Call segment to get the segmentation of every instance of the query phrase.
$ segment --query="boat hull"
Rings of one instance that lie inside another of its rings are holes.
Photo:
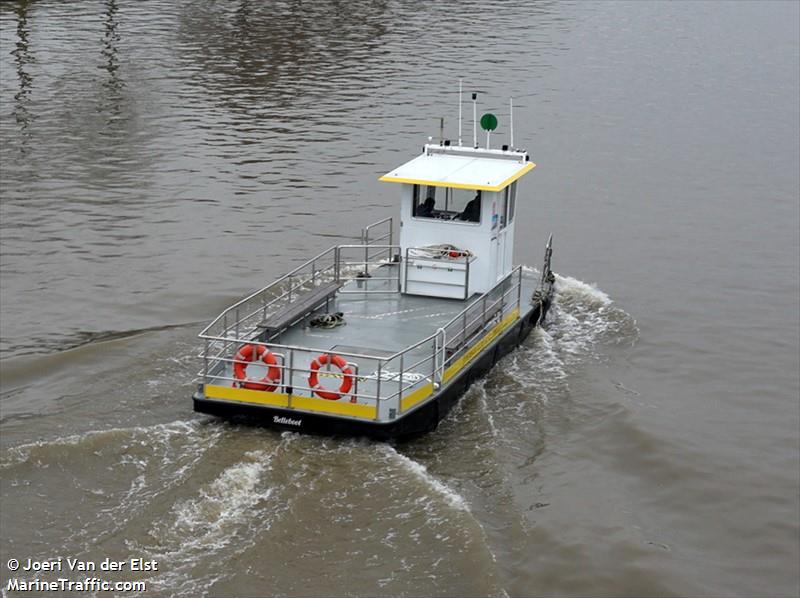
[[[241,422],[318,435],[367,437],[379,440],[401,440],[415,437],[436,429],[439,423],[451,410],[473,382],[486,375],[499,360],[512,351],[526,339],[534,327],[544,321],[551,302],[549,297],[544,301],[536,304],[490,344],[474,359],[445,384],[426,402],[389,422],[368,421],[320,414],[291,409],[205,398],[200,391],[193,395],[194,412],[234,419]]]

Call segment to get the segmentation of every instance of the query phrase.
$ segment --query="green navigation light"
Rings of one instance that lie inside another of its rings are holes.
[[[492,131],[496,129],[498,124],[498,120],[496,116],[490,113],[487,113],[482,116],[480,120],[480,124],[483,129],[487,131]]]

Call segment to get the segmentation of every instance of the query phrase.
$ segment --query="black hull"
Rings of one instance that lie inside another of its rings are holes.
[[[332,436],[361,436],[381,440],[399,440],[412,438],[436,429],[437,425],[451,410],[473,382],[485,376],[499,360],[520,345],[528,336],[533,328],[544,320],[550,305],[549,300],[535,306],[451,380],[427,402],[398,419],[387,423],[342,418],[265,406],[201,398],[196,393],[193,397],[194,411],[227,418],[234,418],[238,421],[304,433]]]

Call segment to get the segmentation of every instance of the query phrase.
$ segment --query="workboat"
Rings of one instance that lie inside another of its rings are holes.
[[[552,301],[554,277],[551,271],[552,235],[547,239],[541,272],[513,264],[515,212],[528,206],[521,193],[521,179],[536,167],[527,151],[509,144],[497,149],[489,148],[489,133],[498,123],[491,113],[480,120],[487,133],[486,147],[478,147],[474,124],[472,146],[443,139],[425,144],[421,154],[379,178],[400,190],[399,238],[396,245],[395,218],[389,217],[362,228],[360,243],[333,246],[223,311],[201,332],[203,365],[193,397],[194,411],[225,417],[240,417],[288,430],[329,435],[352,435],[386,439],[411,437],[434,430],[468,388],[525,339],[535,326],[542,324]]]

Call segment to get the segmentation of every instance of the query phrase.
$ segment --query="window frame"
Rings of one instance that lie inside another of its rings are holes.
[[[503,230],[513,223],[515,215],[516,193],[516,181],[507,186],[503,191],[503,193],[500,199],[501,205],[497,213],[500,222],[498,230]]]
[[[481,190],[469,190],[479,194],[479,200],[478,221],[466,220],[460,220],[453,218],[439,218],[435,216],[418,216],[417,211],[421,205],[420,201],[423,195],[428,196],[429,192],[422,193],[422,188],[431,188],[436,189],[440,188],[444,190],[444,195],[445,209],[436,212],[458,215],[463,212],[451,212],[448,208],[453,198],[454,187],[441,187],[433,185],[413,184],[412,196],[411,215],[412,219],[423,221],[433,221],[475,226],[480,226],[482,221],[483,193]]]

